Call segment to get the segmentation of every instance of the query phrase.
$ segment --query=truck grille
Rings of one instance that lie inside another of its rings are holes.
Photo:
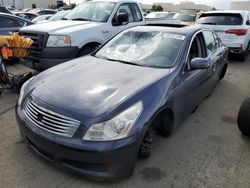
[[[32,33],[22,32],[21,35],[27,38],[31,38],[33,41],[33,45],[32,43],[31,50],[34,51],[41,51],[46,45],[47,40],[47,36],[45,32],[44,34]]]
[[[27,99],[24,105],[23,111],[26,117],[32,124],[33,125],[51,133],[62,136],[68,137],[72,137],[75,133],[80,124],[80,121],[75,120],[57,113],[53,112],[42,107],[37,104],[31,100]]]

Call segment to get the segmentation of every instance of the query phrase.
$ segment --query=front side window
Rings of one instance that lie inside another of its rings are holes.
[[[127,62],[143,66],[157,67],[168,68],[174,66],[182,46],[185,36],[176,34],[156,31],[142,31],[130,30],[121,33],[114,38],[99,50],[95,55],[96,57],[104,59],[112,60],[125,63]]]
[[[115,3],[111,2],[87,2],[79,5],[75,8],[68,14],[64,17],[64,19],[71,20],[86,21],[103,22],[107,22],[115,6]]]
[[[118,9],[113,19],[113,23],[116,23],[117,22],[117,18],[118,14],[123,13],[127,13],[129,17],[129,22],[133,22],[134,20],[131,9],[129,4],[122,4]]]
[[[207,53],[208,56],[213,53],[216,49],[216,46],[214,36],[212,32],[208,31],[204,31],[203,33],[206,45]]]

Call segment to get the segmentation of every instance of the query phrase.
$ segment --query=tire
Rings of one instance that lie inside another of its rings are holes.
[[[158,130],[159,134],[163,136],[164,137],[170,137],[172,134],[174,129],[174,125],[172,120],[168,114],[165,113],[161,115],[160,120],[160,126]]]
[[[244,62],[246,60],[247,52],[247,51],[242,52],[244,53],[239,54],[239,61]]]
[[[82,49],[80,51],[77,56],[78,57],[86,56],[87,55],[93,52],[93,50],[94,52],[97,47],[87,46]]]
[[[238,118],[237,121],[239,130],[244,134],[250,136],[250,97],[246,98],[242,104],[238,114]]]
[[[220,74],[219,79],[220,80],[222,80],[225,76],[227,69],[227,65],[224,65],[224,66]]]
[[[248,45],[245,51],[241,54],[239,54],[239,60],[243,62],[245,61],[248,54],[249,51],[250,53],[250,42],[249,40]]]
[[[153,127],[151,126],[146,133],[146,135],[145,135],[141,145],[140,148],[138,156],[141,158],[145,158],[151,156],[152,152],[153,144],[153,136],[154,132],[153,131]]]

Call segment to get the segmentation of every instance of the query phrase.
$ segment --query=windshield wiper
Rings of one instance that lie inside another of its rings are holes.
[[[63,18],[60,20],[69,20],[67,18]]]
[[[78,21],[93,21],[91,19],[85,18],[75,18],[71,20]]]
[[[209,25],[216,25],[216,23],[214,22],[205,22],[200,24]]]
[[[126,61],[113,59],[105,58],[105,60],[113,61],[118,62],[125,64],[127,64],[139,66],[146,67],[150,67],[150,66],[142,64],[132,63],[134,62],[128,62]]]

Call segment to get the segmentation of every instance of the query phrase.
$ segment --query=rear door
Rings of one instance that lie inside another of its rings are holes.
[[[238,29],[242,29],[243,21],[243,17],[238,13],[203,13],[199,18],[197,21],[198,24],[206,25],[206,27],[215,31],[221,39],[223,43],[227,44],[228,43],[232,43],[237,42],[238,37],[240,36],[240,33],[236,33]]]
[[[225,47],[221,44],[219,39],[218,39],[217,35],[212,32],[207,30],[208,31],[203,31],[203,36],[205,44],[206,50],[206,58],[212,63],[210,68],[206,70],[209,75],[209,80],[207,86],[209,90],[212,90],[217,82],[219,77],[219,72],[220,74],[221,67],[224,63],[226,54]]]

